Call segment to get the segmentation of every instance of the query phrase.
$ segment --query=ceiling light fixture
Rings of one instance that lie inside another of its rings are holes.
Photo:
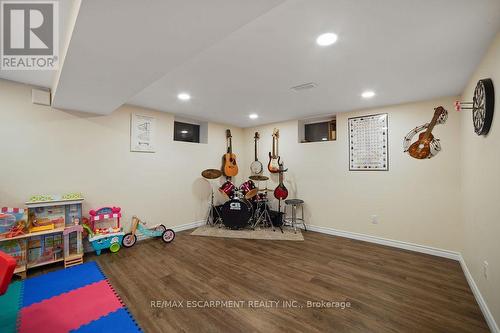
[[[258,114],[253,113],[249,115],[249,118],[253,120],[257,119],[259,117]]]
[[[316,42],[319,46],[328,46],[333,44],[337,41],[338,37],[335,33],[323,33],[317,37]]]
[[[364,91],[361,95],[363,98],[368,99],[374,97],[376,95],[374,91],[368,90],[370,91]]]
[[[191,96],[187,93],[179,93],[177,96],[178,99],[183,101],[187,101],[191,99]]]

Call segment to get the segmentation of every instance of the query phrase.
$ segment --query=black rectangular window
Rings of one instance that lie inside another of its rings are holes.
[[[307,124],[305,124],[305,142],[310,142],[329,141],[336,140],[336,123],[335,119],[330,121],[322,122]]]
[[[174,141],[180,141],[198,143],[200,142],[200,125],[174,121]]]

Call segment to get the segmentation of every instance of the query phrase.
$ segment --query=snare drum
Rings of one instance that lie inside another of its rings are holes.
[[[224,196],[227,197],[228,200],[234,198],[236,187],[231,181],[226,181],[219,189],[220,193]]]

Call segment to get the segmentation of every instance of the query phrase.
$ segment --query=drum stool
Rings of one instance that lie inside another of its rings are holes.
[[[291,217],[285,217],[285,222],[289,222],[292,227],[294,228],[294,232],[296,232],[296,225],[298,224],[302,224],[306,232],[307,230],[304,219],[304,209],[303,207],[304,201],[300,199],[288,199],[284,201],[286,205],[285,208],[285,216],[287,211],[287,207],[291,206]],[[301,218],[297,217],[297,208],[300,207],[301,209]]]

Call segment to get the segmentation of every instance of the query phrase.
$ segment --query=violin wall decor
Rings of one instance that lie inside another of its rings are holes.
[[[443,124],[447,121],[448,113],[441,105],[433,110],[435,110],[434,115],[430,123],[424,124],[415,128],[406,135],[403,142],[404,152],[408,152],[411,157],[418,159],[426,159],[431,158],[436,155],[441,149],[440,140],[433,136],[432,131],[436,124]],[[413,138],[418,133],[420,133],[418,139],[413,143]]]

